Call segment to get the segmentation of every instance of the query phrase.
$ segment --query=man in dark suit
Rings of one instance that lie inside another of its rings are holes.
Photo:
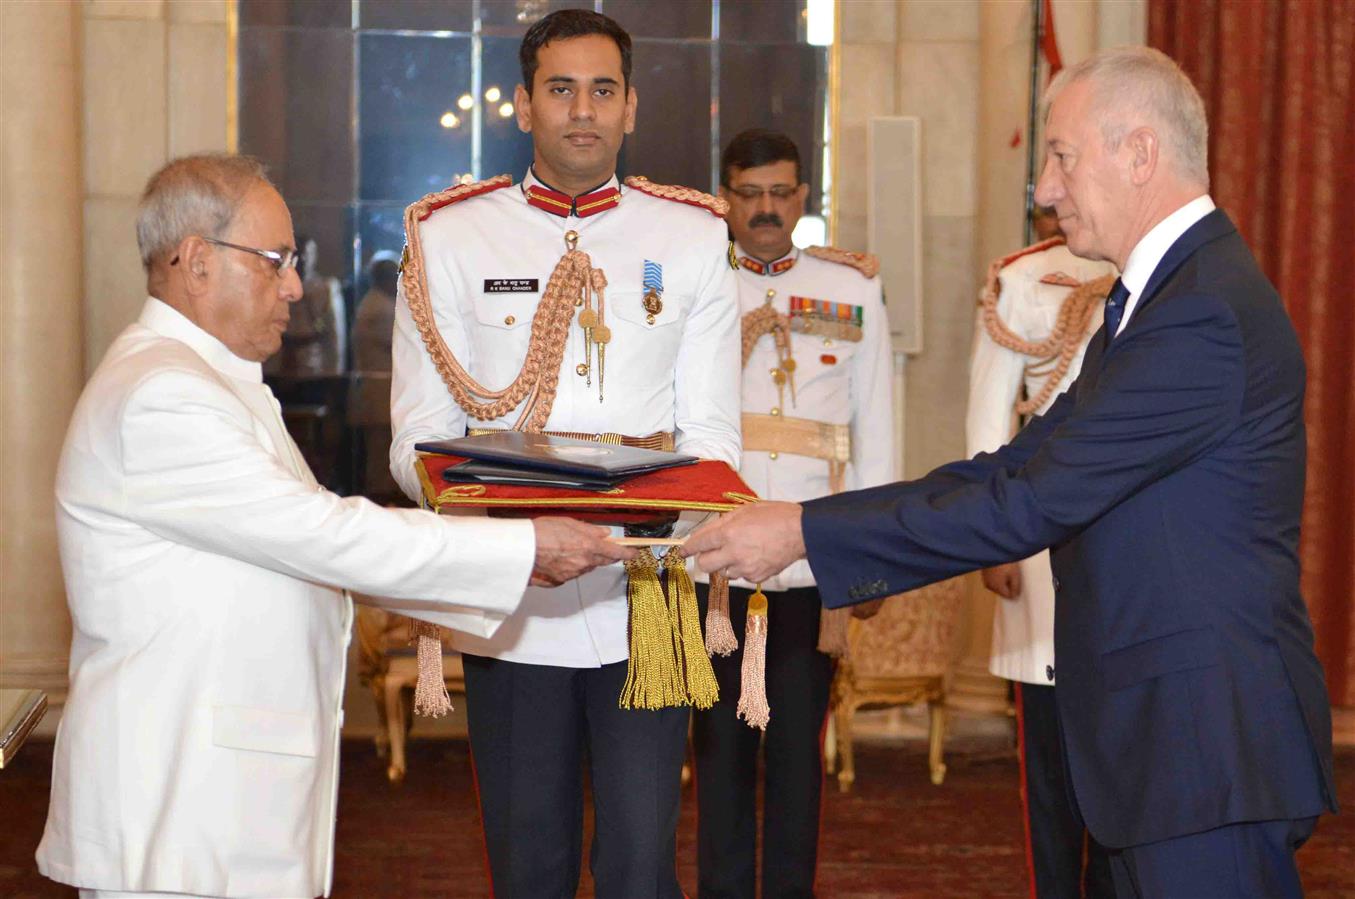
[[[1056,600],[1057,705],[1074,799],[1093,837],[1111,849],[1117,895],[1129,897],[1302,896],[1294,855],[1323,811],[1335,811],[1329,705],[1299,584],[1297,549],[1305,470],[1304,367],[1296,337],[1276,292],[1225,214],[1208,198],[1207,130],[1201,97],[1176,65],[1155,49],[1121,48],[1098,54],[1058,76],[1047,97],[1047,158],[1035,199],[1056,209],[1073,253],[1112,261],[1124,274],[1107,299],[1106,326],[1092,338],[1079,379],[1055,405],[995,453],[941,467],[922,479],[796,504],[762,502],[695,533],[687,545],[702,567],[757,581],[805,555],[829,607],[862,602],[1051,548]]]

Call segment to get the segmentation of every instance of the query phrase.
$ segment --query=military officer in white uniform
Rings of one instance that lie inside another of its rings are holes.
[[[1103,301],[1116,275],[1112,264],[1075,257],[1057,236],[993,262],[981,299],[971,366],[966,430],[968,455],[993,451],[1009,442],[1020,419],[1044,412],[1077,377],[1088,338],[1102,325]],[[1041,899],[1084,895],[1092,899],[1114,896],[1107,852],[1088,837],[1068,799],[1054,697],[1054,590],[1048,550],[1028,559],[983,570],[984,585],[1004,599],[996,608],[990,658],[990,673],[1014,681],[1025,780],[1028,852],[1036,894]]]
[[[415,442],[519,425],[572,435],[616,435],[738,465],[739,361],[737,292],[720,200],[702,193],[616,177],[616,154],[635,121],[636,93],[630,86],[630,38],[613,20],[592,11],[564,9],[532,26],[522,42],[523,84],[515,92],[519,126],[533,135],[534,165],[518,185],[505,177],[432,195],[411,215],[409,259],[402,278],[393,345],[392,472],[411,499],[422,494],[414,469]],[[673,862],[688,709],[619,710],[628,653],[625,573],[615,565],[561,588],[529,590],[520,607],[491,637],[456,632],[452,644],[464,654],[469,724],[495,896],[527,898],[573,896],[579,878],[583,762],[589,760],[596,815],[591,867],[599,898],[680,897]],[[572,249],[588,254],[595,288],[564,329],[547,338],[552,272]],[[535,385],[521,402],[497,395],[523,373]],[[449,388],[464,385],[486,404],[462,403]]]
[[[874,258],[829,248],[796,249],[790,239],[808,196],[795,143],[781,133],[753,129],[737,135],[723,152],[721,195],[730,202],[729,224],[735,238],[745,362],[742,393],[743,456],[740,475],[761,498],[796,501],[889,482],[896,478],[890,334]],[[812,895],[816,864],[822,765],[822,739],[833,669],[832,657],[819,649],[822,607],[808,563],[801,560],[761,585],[769,601],[765,683],[771,712],[765,735],[765,797],[761,896],[769,898]],[[721,698],[711,710],[694,713],[694,736],[699,794],[698,859],[701,897],[755,897],[757,757],[761,733],[737,719],[743,648],[714,660]],[[730,617],[740,631],[753,585],[735,580],[730,589]]]

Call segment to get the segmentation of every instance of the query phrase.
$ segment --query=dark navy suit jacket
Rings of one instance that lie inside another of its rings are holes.
[[[1128,325],[1106,350],[1103,330],[1092,337],[1079,378],[1058,402],[997,452],[945,466],[916,481],[847,493],[804,504],[803,525],[810,563],[827,607],[839,607],[884,596],[1051,548],[1056,604],[1057,700],[1074,794],[1093,837],[1111,848],[1142,844],[1238,822],[1311,817],[1333,809],[1330,709],[1307,612],[1299,591],[1298,542],[1305,473],[1304,366],[1296,337],[1278,296],[1226,215],[1217,209],[1193,226],[1171,247],[1149,280]]]

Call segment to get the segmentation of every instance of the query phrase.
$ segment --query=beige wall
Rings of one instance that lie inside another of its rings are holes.
[[[0,686],[30,687],[63,693],[69,632],[56,545],[52,490],[56,460],[68,417],[82,383],[80,159],[79,95],[81,18],[77,7],[38,0],[0,3],[0,107],[3,111],[0,155],[0,365]]]
[[[58,704],[64,699],[70,626],[56,551],[52,492],[57,454],[76,395],[115,335],[136,316],[146,292],[134,242],[136,200],[148,176],[171,157],[194,151],[227,148],[227,0],[8,0],[0,4],[3,78],[3,226],[0,356],[3,360],[3,457],[0,461],[3,569],[0,575],[0,685],[43,687]]]

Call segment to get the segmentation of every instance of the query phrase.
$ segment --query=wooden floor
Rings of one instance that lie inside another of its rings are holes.
[[[825,793],[817,895],[831,899],[902,899],[906,897],[1018,897],[1027,896],[1015,755],[1000,743],[976,741],[949,747],[947,782],[936,788],[926,779],[925,744],[869,745],[858,747],[858,782],[852,794],[840,794],[834,782]],[[411,746],[409,775],[403,786],[390,787],[368,743],[355,741],[344,744],[334,896],[338,899],[415,899],[421,897],[480,899],[489,895],[466,746],[460,741],[416,741]],[[27,745],[15,763],[0,774],[0,898],[74,897],[75,891],[42,879],[31,860],[44,823],[52,744],[38,742]],[[1325,818],[1299,857],[1309,898],[1355,897],[1355,821],[1348,815]],[[694,799],[687,795],[679,835],[679,872],[682,885],[695,896]],[[1355,749],[1339,750],[1336,776],[1345,809],[1355,808]],[[593,895],[586,871],[580,896]]]

